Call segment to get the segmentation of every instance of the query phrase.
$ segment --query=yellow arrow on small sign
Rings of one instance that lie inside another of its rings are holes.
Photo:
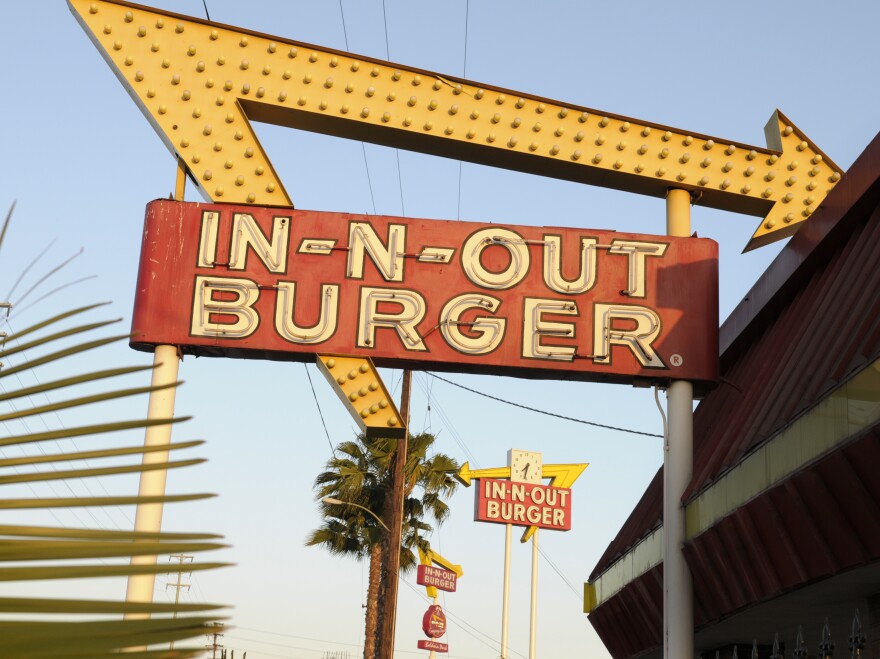
[[[259,121],[662,198],[671,187],[689,190],[698,204],[764,218],[746,247],[746,251],[792,235],[820,204],[841,176],[841,170],[778,110],[765,128],[768,148],[754,147],[461,79],[113,0],[68,0],[74,14],[165,143],[184,164],[206,199],[259,205],[293,205],[249,123]]]
[[[589,463],[579,464],[548,464],[542,466],[542,478],[550,478],[550,486],[570,488],[587,467]],[[470,469],[469,462],[465,462],[454,476],[460,482],[466,487],[470,486],[472,480],[484,478],[509,479],[511,475],[511,467],[503,467],[480,469]]]
[[[484,478],[509,479],[511,475],[511,467],[503,467],[473,470],[469,466],[469,462],[465,462],[453,477],[466,487],[470,487],[472,479]]]
[[[544,465],[542,469],[542,478],[550,478],[550,485],[555,487],[570,488],[583,472],[589,465],[589,463],[582,463],[578,464],[560,464]]]
[[[550,478],[550,485],[555,487],[570,488],[583,472],[589,465],[589,463],[582,463],[578,464],[564,464],[544,465],[542,468],[542,478]],[[521,537],[521,543],[527,542],[537,530],[536,526],[531,526],[526,529]]]

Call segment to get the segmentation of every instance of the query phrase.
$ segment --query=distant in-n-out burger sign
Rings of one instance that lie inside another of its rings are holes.
[[[429,565],[421,564],[417,566],[417,584],[436,588],[448,592],[456,592],[457,574],[451,570],[447,570]]]
[[[523,526],[535,526],[541,528],[566,531],[571,529],[571,489],[556,487],[541,484],[512,482],[505,479],[490,479],[484,478],[479,480],[479,486],[475,503],[475,521],[495,522]]]
[[[369,354],[377,364],[550,378],[628,382],[638,378],[710,381],[716,378],[717,344],[717,247],[713,240],[648,236],[594,230],[495,225],[214,204],[210,205],[159,200],[148,204],[133,323],[134,346],[145,349],[161,344],[179,345],[184,352],[202,355],[304,360],[319,352]]]

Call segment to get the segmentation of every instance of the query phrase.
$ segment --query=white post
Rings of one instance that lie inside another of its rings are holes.
[[[692,659],[694,655],[693,594],[692,577],[681,549],[686,539],[685,516],[680,500],[692,477],[693,467],[693,384],[687,381],[672,381],[667,392],[668,429],[664,454],[664,627],[664,659]],[[686,190],[674,189],[669,191],[667,198],[667,233],[672,236],[690,236],[690,195]]]
[[[155,347],[154,366],[151,383],[153,387],[177,382],[179,363],[176,346],[163,345]],[[171,387],[149,393],[148,419],[170,419],[174,413],[176,387]],[[160,533],[163,510],[163,503],[137,505],[134,531]],[[152,602],[155,579],[155,574],[129,576],[127,585],[126,602]],[[142,471],[140,478],[138,496],[163,496],[165,492],[167,470]],[[147,427],[145,434],[145,447],[171,444],[171,424]],[[143,456],[143,464],[168,462],[169,451],[146,452]],[[158,556],[134,556],[131,561],[131,565],[156,565]],[[148,618],[149,614],[125,614],[126,619]]]
[[[501,636],[501,659],[508,659],[507,651],[508,639],[509,594],[510,590],[510,564],[511,552],[512,524],[506,524],[505,547],[503,575],[502,627]]]
[[[538,561],[539,551],[538,538],[539,530],[536,528],[532,538],[532,564],[531,587],[530,633],[529,659],[536,659],[536,624],[537,608],[538,586]]]
[[[431,650],[429,654],[429,659],[436,659],[436,654],[435,650]],[[433,599],[433,604],[436,605],[438,604],[438,597],[435,596]],[[448,634],[448,629],[447,632]]]
[[[176,346],[162,345],[155,347],[151,385],[155,387],[177,382],[179,370],[178,350]],[[148,419],[173,418],[177,387],[170,387],[150,393],[148,405]],[[134,531],[160,533],[163,511],[163,504],[137,504]],[[152,602],[156,575],[130,575],[127,582],[126,602]],[[141,472],[138,496],[165,496],[167,470],[158,470]],[[171,424],[159,426],[149,426],[145,432],[145,446],[169,445],[171,441]],[[177,158],[174,200],[184,201],[186,178],[186,166],[184,160]],[[169,450],[143,454],[142,465],[168,462]],[[134,556],[130,565],[157,565],[158,556]],[[136,619],[149,618],[149,614],[125,614],[124,619]]]

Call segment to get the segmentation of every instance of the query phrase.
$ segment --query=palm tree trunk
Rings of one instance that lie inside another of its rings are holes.
[[[364,659],[375,659],[377,645],[379,624],[379,603],[381,579],[382,557],[382,543],[376,543],[370,549],[369,577],[365,619],[365,630]]]

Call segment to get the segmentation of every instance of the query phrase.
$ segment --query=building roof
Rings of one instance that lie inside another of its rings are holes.
[[[682,499],[689,506],[797,420],[880,355],[880,270],[877,266],[877,248],[880,243],[880,137],[879,133],[810,219],[790,241],[721,327],[720,385],[703,399],[695,411],[693,477]],[[662,467],[592,572],[591,583],[662,524]],[[695,590],[706,598],[721,587],[698,581],[714,578],[710,572],[699,570],[712,528],[724,529],[723,520],[734,520],[744,505],[699,530],[708,532],[702,540],[692,535],[684,551],[695,577]],[[620,652],[614,656],[630,656],[633,643],[614,633],[613,597],[604,612],[590,618],[605,640],[619,638]],[[704,622],[743,606],[757,592],[745,591],[746,598],[706,607],[696,616]],[[656,565],[632,581],[648,595],[662,571]],[[798,580],[769,580],[779,587],[760,592],[762,598],[795,586]],[[658,640],[660,636],[649,616],[644,620]]]

